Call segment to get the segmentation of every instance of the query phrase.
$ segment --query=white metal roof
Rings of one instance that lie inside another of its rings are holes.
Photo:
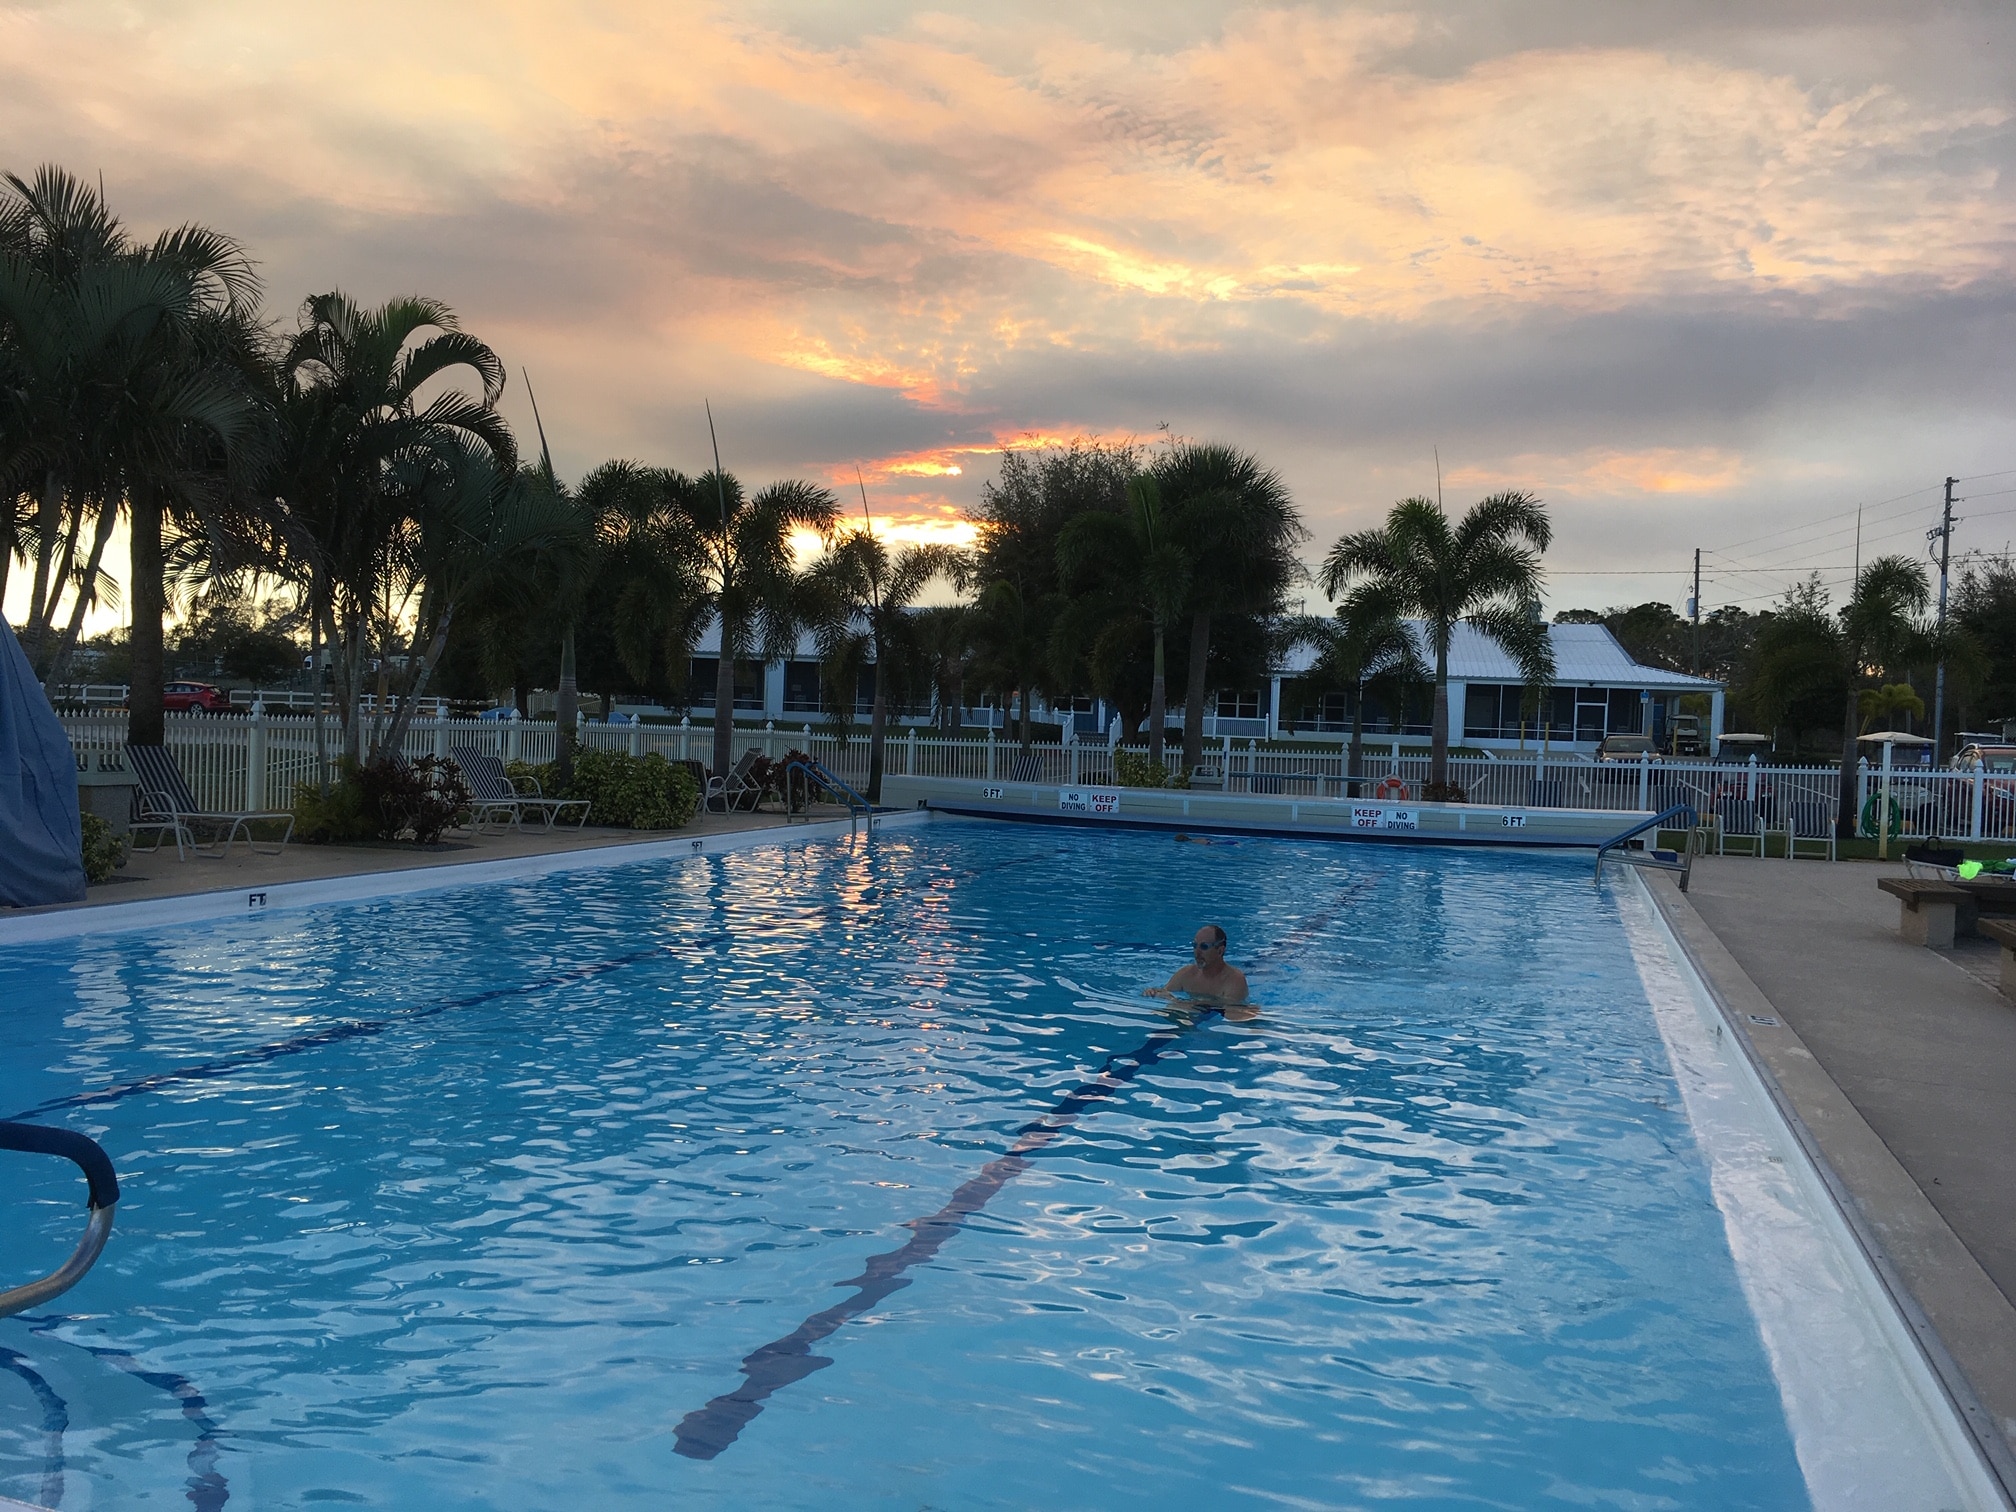
[[[1592,686],[1633,688],[1672,692],[1712,692],[1722,685],[1716,681],[1635,663],[1607,627],[1599,624],[1555,624],[1547,626],[1556,664],[1555,686]],[[1510,684],[1524,681],[1516,662],[1498,643],[1467,624],[1455,625],[1448,664],[1451,681]],[[1301,646],[1276,671],[1290,677],[1306,672],[1315,663],[1315,650]],[[1427,651],[1420,621],[1408,622],[1426,660]]]

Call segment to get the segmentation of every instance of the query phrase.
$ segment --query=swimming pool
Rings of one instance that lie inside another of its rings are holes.
[[[1641,902],[1556,858],[1268,841],[1199,846],[1158,837],[945,822],[873,841],[773,848],[0,952],[0,1107],[101,1138],[126,1184],[116,1234],[94,1273],[45,1312],[0,1323],[0,1493],[64,1506],[925,1508],[1456,1507],[1793,1508],[1840,1501],[1802,1424],[1748,1240],[1731,1243],[1729,1182],[1699,1141],[1662,1027]],[[1178,1032],[1137,994],[1182,961],[1203,918],[1223,923],[1267,1013]],[[0,1201],[10,1256],[66,1253],[79,1219],[74,1178],[20,1160]],[[769,1352],[867,1280],[881,1297],[805,1350]],[[1058,1107],[1049,1140],[1003,1171],[1018,1132]]]

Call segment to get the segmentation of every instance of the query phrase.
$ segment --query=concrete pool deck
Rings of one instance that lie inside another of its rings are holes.
[[[581,829],[518,828],[471,834],[452,832],[444,849],[422,849],[406,844],[338,845],[291,843],[277,854],[259,854],[238,843],[222,857],[196,856],[179,860],[172,843],[152,852],[137,851],[111,881],[91,887],[85,901],[51,908],[0,912],[2,918],[258,887],[436,867],[447,867],[622,846],[659,844],[669,839],[706,838],[788,827],[784,814],[773,812],[702,813],[678,831],[638,831],[590,825]],[[845,807],[817,805],[811,816],[820,821],[848,818]]]
[[[1949,952],[1906,944],[1897,932],[1897,903],[1877,890],[1877,880],[1903,868],[1869,863],[1807,864],[1711,857],[1697,860],[1687,895],[1662,874],[1647,878],[1662,911],[1835,1175],[1845,1204],[1880,1249],[1893,1289],[1903,1291],[1935,1366],[1957,1371],[1974,1399],[1977,1436],[1999,1439],[1993,1458],[2007,1483],[2016,1469],[2016,1192],[2008,1170],[2016,1151],[2016,1007],[1991,987],[1995,956],[1970,940]]]

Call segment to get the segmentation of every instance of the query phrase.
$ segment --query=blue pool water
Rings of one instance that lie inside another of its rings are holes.
[[[696,1508],[1805,1508],[1785,1417],[1615,904],[1579,863],[1546,857],[1272,842],[1203,847],[1152,836],[944,823],[874,841],[772,849],[0,952],[0,1117],[28,1110],[101,1139],[126,1182],[112,1244],[88,1280],[44,1312],[0,1323],[0,1493],[75,1507]],[[782,1387],[714,1459],[674,1452],[680,1420],[741,1384],[740,1361],[840,1301],[870,1258],[897,1250],[1031,1120],[1168,1022],[1137,994],[1181,963],[1202,920],[1223,922],[1267,1012],[1254,1024],[1205,1023],[1080,1116],[886,1298],[815,1348],[832,1363]],[[81,1184],[56,1163],[9,1156],[0,1213],[8,1277],[49,1268],[82,1226]]]

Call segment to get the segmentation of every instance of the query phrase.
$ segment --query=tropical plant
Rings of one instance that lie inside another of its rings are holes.
[[[1307,536],[1284,482],[1249,453],[1222,444],[1174,442],[1153,466],[1170,555],[1155,573],[1162,583],[1178,558],[1188,563],[1185,609],[1190,621],[1184,732],[1184,771],[1192,771],[1202,756],[1204,698],[1208,689],[1214,615],[1275,616],[1283,609],[1289,589],[1305,575],[1296,553]]]
[[[1057,549],[1060,574],[1067,588],[1089,582],[1105,583],[1121,603],[1146,617],[1152,640],[1152,670],[1147,722],[1150,762],[1163,761],[1167,700],[1167,632],[1185,613],[1197,567],[1166,515],[1157,478],[1144,472],[1128,481],[1125,512],[1089,511],[1073,519],[1060,531]]]
[[[282,412],[288,446],[273,483],[285,513],[280,537],[305,587],[315,656],[325,641],[335,647],[333,669],[347,760],[358,762],[366,746],[361,710],[363,674],[374,643],[410,617],[416,646],[445,642],[456,604],[480,572],[460,574],[454,591],[444,593],[438,576],[448,563],[468,563],[472,538],[483,543],[474,556],[494,558],[496,543],[488,528],[510,502],[537,511],[527,492],[510,490],[517,466],[515,440],[495,405],[506,383],[503,364],[486,344],[461,331],[452,311],[436,300],[407,296],[368,311],[338,291],[308,299],[282,361]],[[452,383],[423,402],[420,391],[444,378]],[[464,376],[475,381],[474,393],[451,384]]]
[[[784,481],[747,495],[737,479],[716,469],[674,492],[673,500],[694,550],[692,579],[694,608],[714,614],[720,629],[714,716],[712,771],[725,775],[733,763],[734,668],[736,661],[757,648],[765,661],[789,655],[809,618],[794,554],[793,537],[802,531],[828,538],[836,522],[837,504],[830,491],[806,481]]]
[[[268,418],[245,371],[258,365],[257,281],[243,251],[227,236],[190,224],[139,243],[110,214],[100,194],[57,168],[43,167],[30,182],[9,174],[0,201],[0,497],[8,501],[0,546],[0,587],[16,553],[33,562],[33,574],[22,638],[41,674],[52,681],[64,676],[88,607],[112,593],[103,558],[121,511],[128,512],[132,547],[132,740],[158,744],[161,720],[164,516],[186,509],[200,515],[244,478]],[[55,625],[67,595],[70,614],[60,633]]]
[[[535,766],[514,762],[508,770],[513,779],[531,775],[550,796],[588,800],[590,817],[598,824],[635,829],[659,830],[680,828],[690,822],[700,803],[699,787],[690,770],[653,751],[640,756],[589,748],[578,751],[570,783],[560,785],[556,763]]]
[[[917,611],[912,620],[914,637],[932,685],[937,727],[949,735],[960,730],[964,705],[964,687],[975,653],[975,612],[969,604],[932,605]]]
[[[892,688],[921,656],[911,612],[917,598],[936,578],[962,579],[967,563],[953,548],[931,545],[909,546],[894,554],[865,526],[846,533],[809,570],[806,586],[821,650],[823,680],[843,729],[851,720],[854,691],[863,667],[873,664],[874,692],[870,715],[868,801],[880,802],[888,708]]]
[[[1877,688],[1867,688],[1860,691],[1857,702],[1860,716],[1860,733],[1875,727],[1895,729],[1898,723],[1897,716],[1902,715],[1907,719],[1922,719],[1926,712],[1925,701],[1909,683],[1887,683]]]
[[[1447,664],[1456,624],[1466,623],[1507,650],[1531,688],[1543,687],[1553,679],[1555,669],[1547,628],[1540,616],[1541,554],[1551,542],[1551,526],[1543,505],[1530,494],[1513,491],[1494,495],[1477,503],[1453,526],[1436,502],[1419,496],[1397,502],[1382,527],[1341,536],[1327,555],[1318,578],[1325,594],[1335,601],[1350,591],[1356,614],[1418,620],[1433,664],[1434,696],[1430,781],[1439,792],[1447,790],[1450,731]]]
[[[1308,690],[1317,694],[1340,690],[1352,694],[1352,722],[1348,751],[1349,796],[1357,796],[1361,777],[1365,703],[1370,690],[1383,685],[1398,703],[1409,688],[1431,680],[1406,623],[1372,593],[1350,594],[1330,618],[1298,617],[1285,622],[1279,636],[1284,650],[1301,644],[1315,650],[1315,660],[1302,680]]]

